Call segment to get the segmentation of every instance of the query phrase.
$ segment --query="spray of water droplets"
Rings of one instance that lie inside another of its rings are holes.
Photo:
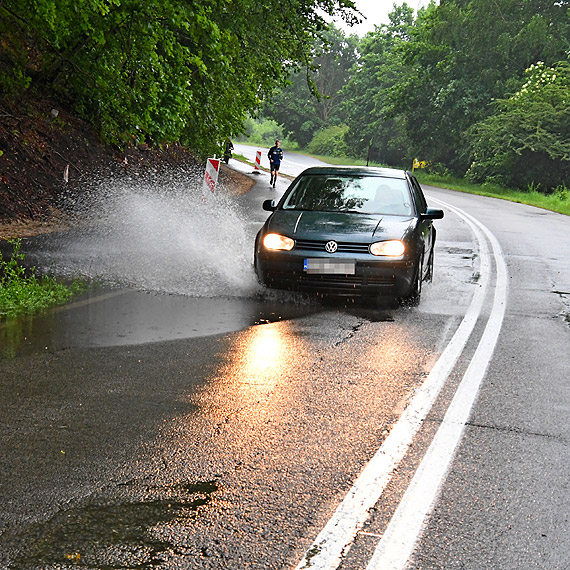
[[[81,220],[78,227],[57,238],[48,252],[44,252],[45,260],[49,259],[51,270],[70,277],[80,277],[112,284],[124,285],[144,290],[201,297],[234,296],[250,296],[259,290],[252,265],[253,238],[237,203],[222,190],[204,201],[202,193],[202,180],[201,175],[178,171],[166,177],[158,176],[144,178],[132,177],[97,183],[75,196],[72,208],[75,218]]]

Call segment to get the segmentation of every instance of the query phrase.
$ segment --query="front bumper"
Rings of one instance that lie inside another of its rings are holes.
[[[309,274],[304,269],[305,258],[315,258],[315,252],[275,252],[259,251],[256,257],[256,269],[259,280],[268,287],[283,289],[320,292],[331,295],[352,297],[374,295],[397,297],[405,296],[410,290],[415,276],[416,264],[409,260],[386,260],[369,255],[365,256],[343,255],[335,259],[354,260],[356,265],[354,274]]]

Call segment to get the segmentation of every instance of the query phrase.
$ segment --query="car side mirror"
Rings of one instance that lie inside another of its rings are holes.
[[[439,209],[427,208],[425,213],[420,214],[420,218],[426,220],[430,220],[441,219],[445,216],[443,210]]]
[[[276,206],[274,200],[268,199],[263,202],[262,206],[263,210],[270,211],[272,212],[276,210]]]

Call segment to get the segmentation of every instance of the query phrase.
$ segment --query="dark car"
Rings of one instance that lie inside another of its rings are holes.
[[[428,208],[422,189],[413,175],[403,170],[361,167],[316,167],[307,169],[295,179],[276,205],[271,199],[263,202],[263,208],[272,213],[256,237],[254,263],[258,279],[268,287],[298,290],[311,290],[326,294],[346,296],[381,295],[403,299],[419,300],[423,281],[431,279],[433,272],[434,249],[436,234],[432,221],[443,217],[443,210]]]

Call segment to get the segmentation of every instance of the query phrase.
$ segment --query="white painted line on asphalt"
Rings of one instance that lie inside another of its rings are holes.
[[[378,501],[397,466],[404,457],[439,393],[461,354],[479,318],[490,281],[491,266],[488,245],[478,226],[460,211],[452,209],[465,220],[473,232],[478,243],[480,264],[479,271],[481,276],[467,312],[455,333],[428,376],[376,454],[364,468],[352,487],[333,515],[307,551],[296,569],[332,570],[338,567],[343,557],[348,551],[356,535],[369,516],[369,511]]]
[[[366,570],[399,570],[405,567],[423,530],[426,518],[432,511],[462,436],[499,337],[506,308],[508,284],[507,270],[498,241],[488,229],[463,211],[463,215],[479,225],[491,243],[496,266],[497,276],[492,310],[480,342],[460,385],[429,448],[368,565]],[[443,203],[447,208],[459,211],[444,203]]]

